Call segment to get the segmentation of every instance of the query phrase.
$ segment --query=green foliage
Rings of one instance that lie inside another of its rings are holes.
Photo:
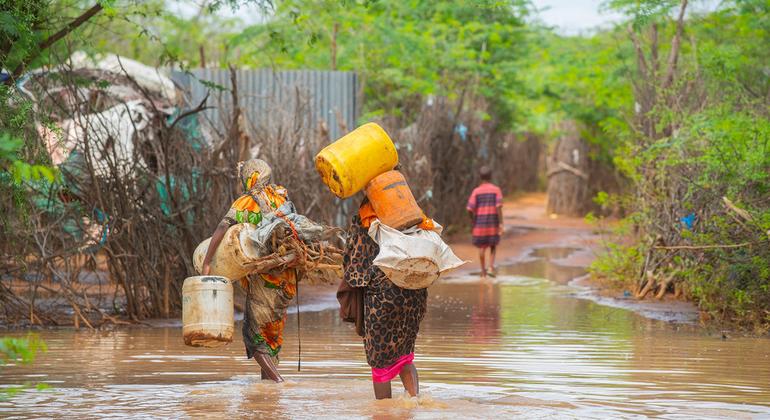
[[[767,104],[770,88],[766,67],[770,54],[765,46],[770,40],[769,6],[762,2],[726,2],[720,10],[700,16],[691,14],[686,22],[689,39],[684,40],[674,82],[669,92],[661,90],[655,106],[646,117],[655,122],[659,136],[646,136],[632,120],[619,133],[620,144],[613,155],[616,164],[635,184],[629,201],[634,214],[634,243],[650,243],[651,238],[659,238],[667,245],[684,245],[691,247],[680,251],[655,250],[652,259],[669,261],[657,269],[674,272],[691,296],[707,314],[722,322],[736,321],[744,326],[762,329],[770,325],[770,253],[768,229],[770,225],[770,121]],[[636,2],[614,1],[610,4],[630,14],[640,33],[646,33],[648,24],[655,22],[661,29],[661,38],[665,39],[673,33],[670,17],[674,3],[663,1]],[[640,272],[642,262],[630,247],[616,246],[594,264],[594,272],[610,278],[626,272]],[[690,213],[696,216],[692,230],[685,228],[679,219]],[[729,199],[737,210],[726,205],[723,197]],[[672,95],[678,100],[664,101],[665,95]],[[668,45],[661,43],[662,57]]]
[[[206,5],[204,2],[209,11],[216,11],[222,8],[227,7],[234,11],[238,10],[240,7],[248,5],[256,5],[264,12],[268,11],[274,6],[274,2],[271,0],[213,0]]]
[[[614,241],[610,240],[602,244],[603,248],[589,267],[589,271],[595,278],[599,278],[617,286],[631,286],[637,280],[642,268],[644,257],[647,252],[647,247],[641,243]],[[623,238],[628,237],[634,228],[636,215],[632,215],[617,223],[612,229],[614,238]],[[588,221],[594,221],[592,216]]]
[[[12,137],[7,133],[0,133],[0,177],[5,173],[9,174],[11,179],[17,184],[21,184],[24,181],[35,181],[43,179],[53,183],[55,177],[55,171],[51,168],[44,165],[30,164],[18,158],[18,153],[22,148],[24,144],[22,140]]]
[[[608,243],[604,252],[600,253],[588,269],[592,275],[597,276],[619,285],[627,285],[638,279],[640,269],[643,262],[643,255],[638,246],[634,245],[625,245],[617,243]]]
[[[610,0],[605,2],[604,6],[605,8],[619,11],[630,17],[633,25],[637,29],[659,20],[671,14],[680,4],[680,0]]]
[[[591,36],[562,36],[545,29],[535,29],[530,34],[528,40],[534,46],[530,48],[531,53],[522,58],[522,70],[520,74],[522,89],[516,99],[520,116],[516,130],[535,132],[552,139],[559,137],[558,129],[562,121],[569,120],[577,121],[583,130],[581,134],[591,145],[591,158],[610,168],[614,165],[614,157],[621,153],[629,133],[627,118],[633,111],[633,93],[629,78],[633,50],[631,46],[618,40],[620,32],[615,30],[604,32]]]
[[[38,44],[43,38],[43,33],[37,29],[44,20],[48,9],[48,2],[20,0],[10,0],[8,4],[4,4],[0,12],[0,62],[5,69],[12,70],[25,58],[34,52]]]
[[[524,18],[528,12],[526,2],[520,1],[448,1],[426,2],[410,0],[391,2],[337,1],[312,2],[301,0],[280,2],[273,19],[266,23],[246,28],[228,44],[234,60],[243,65],[254,67],[304,68],[356,70],[362,77],[366,91],[365,111],[372,115],[392,115],[413,118],[421,105],[423,96],[432,95],[457,99],[465,94],[478,93],[494,104],[495,113],[499,120],[509,124],[514,118],[515,94],[519,84],[515,76],[519,58],[526,53]]]
[[[6,364],[12,361],[16,361],[25,364],[29,364],[33,362],[37,353],[47,351],[47,345],[38,336],[30,334],[26,338],[4,337],[0,338],[0,365]]]
[[[29,142],[25,141],[31,134],[26,130],[33,121],[33,110],[31,104],[14,95],[12,90],[4,86],[0,86],[0,187],[4,186],[17,191],[24,182],[33,182],[37,181],[52,182],[56,179],[56,170],[45,164],[47,159],[42,150],[35,151],[36,147],[25,147],[37,143],[36,139]]]
[[[25,338],[5,337],[0,337],[0,367],[11,363],[32,364],[39,353],[47,351],[47,346],[38,336],[31,334]],[[20,391],[29,388],[32,384],[23,384],[25,385],[3,388],[0,392],[0,401],[14,395]],[[43,383],[39,383],[34,385],[37,390],[43,390],[49,387]]]

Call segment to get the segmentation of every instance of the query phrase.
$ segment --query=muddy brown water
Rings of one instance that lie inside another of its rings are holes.
[[[424,395],[413,400],[397,393],[393,400],[374,402],[362,345],[350,326],[339,321],[333,298],[308,306],[301,316],[302,371],[297,372],[297,339],[296,314],[290,314],[280,368],[288,382],[277,385],[260,380],[256,362],[245,359],[239,336],[232,345],[214,350],[185,347],[178,323],[159,328],[131,328],[108,332],[53,330],[39,333],[50,349],[31,366],[10,365],[0,368],[0,385],[45,382],[52,388],[44,391],[25,391],[0,403],[0,417],[21,418],[59,417],[206,418],[476,418],[645,418],[770,418],[770,341],[766,339],[730,338],[709,335],[693,325],[649,319],[623,308],[610,307],[580,298],[581,294],[567,280],[583,273],[582,269],[554,264],[571,253],[570,248],[534,251],[524,262],[502,269],[497,278],[483,285],[471,274],[452,278],[430,288],[429,312],[421,328],[415,356]],[[401,389],[396,379],[393,390]]]

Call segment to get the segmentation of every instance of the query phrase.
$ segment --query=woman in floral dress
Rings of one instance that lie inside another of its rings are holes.
[[[298,276],[295,269],[289,269],[277,275],[263,274],[252,274],[240,281],[247,293],[246,308],[244,317],[243,336],[248,358],[253,358],[260,364],[262,378],[280,382],[284,381],[276,367],[283,340],[283,333],[288,305],[295,295]],[[288,200],[287,191],[282,187],[270,184],[271,170],[267,162],[257,159],[239,163],[239,176],[243,183],[244,193],[232,205],[214,232],[206,255],[204,259],[202,274],[207,276],[210,272],[210,262],[229,227],[239,223],[250,223],[258,226],[264,215],[273,212]]]

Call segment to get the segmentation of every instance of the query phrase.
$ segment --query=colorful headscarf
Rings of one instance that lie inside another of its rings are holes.
[[[239,175],[245,192],[262,189],[270,183],[272,172],[272,170],[266,162],[260,159],[252,159],[247,161],[239,162],[238,167]]]

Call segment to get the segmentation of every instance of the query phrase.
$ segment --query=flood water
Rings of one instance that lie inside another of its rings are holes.
[[[732,338],[710,335],[695,326],[648,319],[622,308],[606,307],[580,297],[566,281],[582,274],[582,269],[558,266],[552,262],[569,255],[569,248],[534,252],[529,260],[503,270],[494,281],[482,284],[472,275],[454,277],[430,289],[429,309],[417,342],[416,359],[423,394],[418,400],[400,396],[400,382],[394,380],[394,400],[374,402],[362,344],[349,325],[340,322],[334,305],[313,305],[317,311],[301,313],[301,372],[297,372],[297,314],[290,314],[280,368],[288,382],[277,385],[261,380],[256,362],[245,359],[239,335],[233,344],[219,349],[199,349],[183,346],[180,326],[123,329],[107,332],[57,330],[40,332],[50,349],[31,366],[7,366],[0,368],[0,384],[46,382],[51,388],[44,391],[25,391],[0,404],[0,417],[24,418],[55,417],[113,417],[388,418],[512,418],[642,418],[770,418],[770,341],[766,339]]]

